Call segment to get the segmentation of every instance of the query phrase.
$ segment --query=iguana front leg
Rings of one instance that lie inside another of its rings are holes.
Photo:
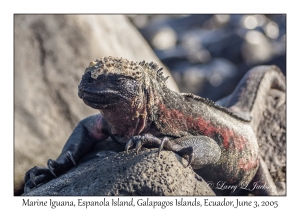
[[[47,164],[48,168],[42,167],[38,167],[36,166],[26,172],[25,177],[25,185],[24,189],[25,193],[29,192],[33,188],[38,185],[45,183],[58,176],[64,173],[72,167],[77,165],[77,162],[94,146],[97,141],[101,141],[106,139],[109,135],[109,127],[107,123],[99,113],[98,115],[91,116],[79,122],[70,136],[65,145],[59,157],[55,160],[49,159]]]
[[[167,150],[172,151],[185,158],[189,161],[186,167],[190,165],[195,169],[198,169],[208,165],[216,163],[219,159],[221,155],[221,150],[218,144],[212,139],[206,136],[187,136],[175,139],[171,139],[167,137],[163,137],[162,139],[156,137],[150,134],[145,134],[141,135],[135,136],[128,141],[125,148],[126,151],[135,144],[136,146],[137,154],[142,146],[153,147],[159,147],[159,153],[163,147]]]

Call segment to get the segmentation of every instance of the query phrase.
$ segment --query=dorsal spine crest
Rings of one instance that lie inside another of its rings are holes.
[[[238,120],[242,121],[243,122],[249,122],[252,120],[245,119],[228,110],[228,109],[219,105],[215,104],[215,102],[207,98],[203,98],[190,93],[182,93],[182,95],[186,97],[191,98],[196,101],[200,101],[210,106],[222,111],[227,114],[233,117]]]

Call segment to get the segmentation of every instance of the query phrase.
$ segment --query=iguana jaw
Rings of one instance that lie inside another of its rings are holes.
[[[78,96],[89,106],[96,109],[103,109],[112,108],[117,105],[126,104],[131,104],[132,99],[132,95],[134,95],[132,88],[133,79],[119,75],[99,75],[96,79],[92,78],[90,72],[86,72],[83,76],[80,84],[78,87]]]
[[[130,100],[125,96],[121,94],[117,91],[109,90],[104,90],[93,92],[79,88],[78,95],[84,102],[87,105],[95,109],[103,109],[112,108],[117,105],[125,102],[129,103]]]

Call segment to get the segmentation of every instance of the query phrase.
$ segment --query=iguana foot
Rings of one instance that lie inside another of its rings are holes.
[[[77,166],[77,165],[73,156],[71,152],[69,151],[68,150],[64,156],[66,156],[61,160],[55,161],[51,159],[49,159],[47,163],[48,167],[48,168],[53,176],[56,177],[61,174],[68,170],[73,164],[76,168]]]
[[[48,160],[47,164],[48,168],[44,167],[38,167],[36,166],[26,172],[25,177],[25,181],[24,192],[27,193],[29,192],[36,187],[41,185],[49,181],[65,172],[74,165],[76,167],[76,163],[74,158],[71,152],[69,151],[64,155],[59,157],[57,161],[50,159]]]
[[[159,145],[158,155],[159,155],[162,149],[162,148],[167,147],[165,148],[170,148],[174,149],[171,151],[175,150],[176,153],[183,157],[186,156],[188,157],[188,164],[184,167],[187,167],[192,164],[191,163],[195,155],[194,151],[192,146],[184,147],[182,147],[182,146],[169,141],[169,138],[165,137],[164,137],[161,142],[160,147]],[[181,147],[183,148],[180,148]]]
[[[159,154],[163,148],[168,149],[166,150],[172,151],[185,158],[188,159],[188,164],[184,167],[188,167],[192,162],[194,156],[193,147],[190,146],[186,147],[182,147],[181,145],[177,144],[172,141],[170,141],[168,137],[164,137],[162,140],[150,134],[144,134],[142,135],[134,136],[126,143],[125,150],[128,154],[128,150],[133,146],[136,145],[135,150],[136,148],[136,151],[137,155],[142,146],[151,147],[157,147],[159,148],[158,153]]]
[[[166,143],[166,144],[170,144],[169,142],[173,144],[178,145],[184,148],[192,148],[193,154],[192,153],[192,158],[190,156],[189,160],[191,160],[192,159],[191,164],[192,165],[193,169],[199,169],[209,165],[217,163],[217,162],[220,158],[221,154],[221,150],[218,144],[212,139],[206,136],[187,136],[179,138],[178,138],[171,141],[167,142]],[[167,145],[163,147],[167,147],[169,145]]]
[[[49,181],[54,178],[52,174],[48,168],[42,167],[38,167],[36,166],[26,172],[25,176],[25,180],[24,193],[28,193],[29,192],[33,189]]]
[[[126,144],[125,149],[128,154],[128,151],[135,143],[136,147],[136,153],[138,154],[139,151],[143,145],[146,145],[150,147],[158,147],[161,143],[161,139],[158,138],[150,134],[142,134],[144,135],[133,136]]]

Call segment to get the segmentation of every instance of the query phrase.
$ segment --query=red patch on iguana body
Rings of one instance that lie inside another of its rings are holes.
[[[98,115],[98,117],[96,118],[92,128],[91,127],[90,133],[93,137],[99,140],[102,140],[107,138],[109,136],[103,132],[104,125],[103,124],[103,117],[102,115]]]
[[[160,114],[160,118],[161,122],[167,125],[170,124],[172,125],[171,132],[176,134],[179,130],[191,133],[191,131],[197,131],[200,135],[204,135],[215,139],[217,134],[222,137],[223,143],[224,148],[228,149],[232,146],[237,149],[241,151],[246,143],[246,139],[241,135],[234,132],[233,130],[221,125],[214,125],[209,121],[198,115],[199,116],[186,115],[182,112],[176,109],[166,108],[165,104],[159,104]],[[180,123],[174,123],[175,121]]]

